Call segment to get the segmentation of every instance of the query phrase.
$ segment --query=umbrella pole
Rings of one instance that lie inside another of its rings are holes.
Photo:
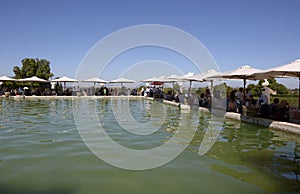
[[[174,95],[174,82],[172,82],[172,92]]]
[[[246,85],[246,79],[244,79],[244,85],[243,89],[244,97],[246,95],[245,91]]]
[[[93,85],[91,97],[92,96],[96,95],[95,94],[95,88],[96,82],[93,82]]]
[[[211,96],[213,96],[213,80],[211,80],[211,87],[210,85],[211,91]]]

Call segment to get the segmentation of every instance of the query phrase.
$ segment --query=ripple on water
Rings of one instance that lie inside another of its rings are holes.
[[[52,143],[57,141],[52,139],[51,139],[48,139],[44,140],[40,140],[37,142],[42,143]]]
[[[199,157],[198,150],[210,120],[209,115],[200,115],[198,130],[190,146],[173,161],[163,167],[147,171],[136,172],[120,170],[104,163],[91,153],[85,145],[76,129],[73,116],[71,100],[28,100],[24,99],[16,101],[9,99],[0,99],[3,103],[5,112],[0,119],[0,175],[0,194],[4,185],[15,185],[10,187],[15,193],[47,193],[46,191],[59,188],[66,191],[71,190],[75,193],[98,193],[101,189],[102,193],[112,193],[111,191],[126,193],[131,193],[133,186],[138,188],[137,192],[154,193],[223,193],[244,192],[253,193],[298,191],[300,187],[299,180],[299,170],[300,162],[295,156],[300,156],[299,136],[288,135],[283,136],[275,134],[268,129],[233,121],[226,121],[217,141],[206,155]],[[172,137],[173,133],[176,133],[180,117],[177,113],[178,109],[170,107],[170,115],[163,128],[150,137],[142,137],[131,135],[125,132],[117,125],[110,108],[111,104],[104,100],[96,100],[96,113],[109,135],[121,143],[136,148],[149,148],[154,147]],[[131,101],[131,111],[138,121],[144,122],[150,120],[144,100]],[[38,186],[40,190],[35,192],[31,189]],[[119,103],[121,110],[124,103]]]

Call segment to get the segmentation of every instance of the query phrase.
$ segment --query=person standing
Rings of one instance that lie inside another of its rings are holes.
[[[243,105],[244,101],[244,92],[242,91],[244,91],[242,87],[240,87],[238,92],[236,92],[235,96],[236,94],[236,99],[237,103],[240,103],[238,104]]]

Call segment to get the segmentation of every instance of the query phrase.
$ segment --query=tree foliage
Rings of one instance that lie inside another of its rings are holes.
[[[289,89],[286,88],[283,84],[277,83],[276,79],[272,78],[268,79],[267,79],[269,83],[269,87],[273,90],[277,92],[277,94],[281,95],[285,94],[289,94],[290,93]],[[262,91],[263,87],[262,84],[264,81],[265,80],[260,80],[257,85],[251,84],[249,84],[247,88],[249,88],[252,93],[255,94],[256,94]]]
[[[40,59],[36,58],[37,59],[29,58],[24,58],[22,61],[22,67],[14,66],[13,71],[15,74],[15,76],[14,77],[18,79],[22,78],[33,77],[31,76],[36,76],[40,78],[48,80],[49,78],[53,76],[53,75],[51,72],[50,63],[48,60],[44,59]]]

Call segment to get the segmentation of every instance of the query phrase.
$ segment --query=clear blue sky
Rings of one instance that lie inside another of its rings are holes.
[[[300,0],[210,0],[206,1],[196,0],[184,0],[180,1],[170,0],[145,1],[141,0],[131,1],[122,1],[60,0],[0,0],[0,75],[13,76],[13,65],[21,66],[21,60],[26,57],[49,59],[51,63],[52,72],[57,76],[67,75],[73,78],[79,65],[91,47],[104,37],[117,30],[134,25],[145,24],[160,24],[174,26],[189,33],[201,41],[214,57],[222,72],[247,64],[260,69],[266,69],[287,63],[296,59],[300,58],[300,10]],[[287,86],[293,88],[298,87],[298,81],[293,79],[283,81]]]

